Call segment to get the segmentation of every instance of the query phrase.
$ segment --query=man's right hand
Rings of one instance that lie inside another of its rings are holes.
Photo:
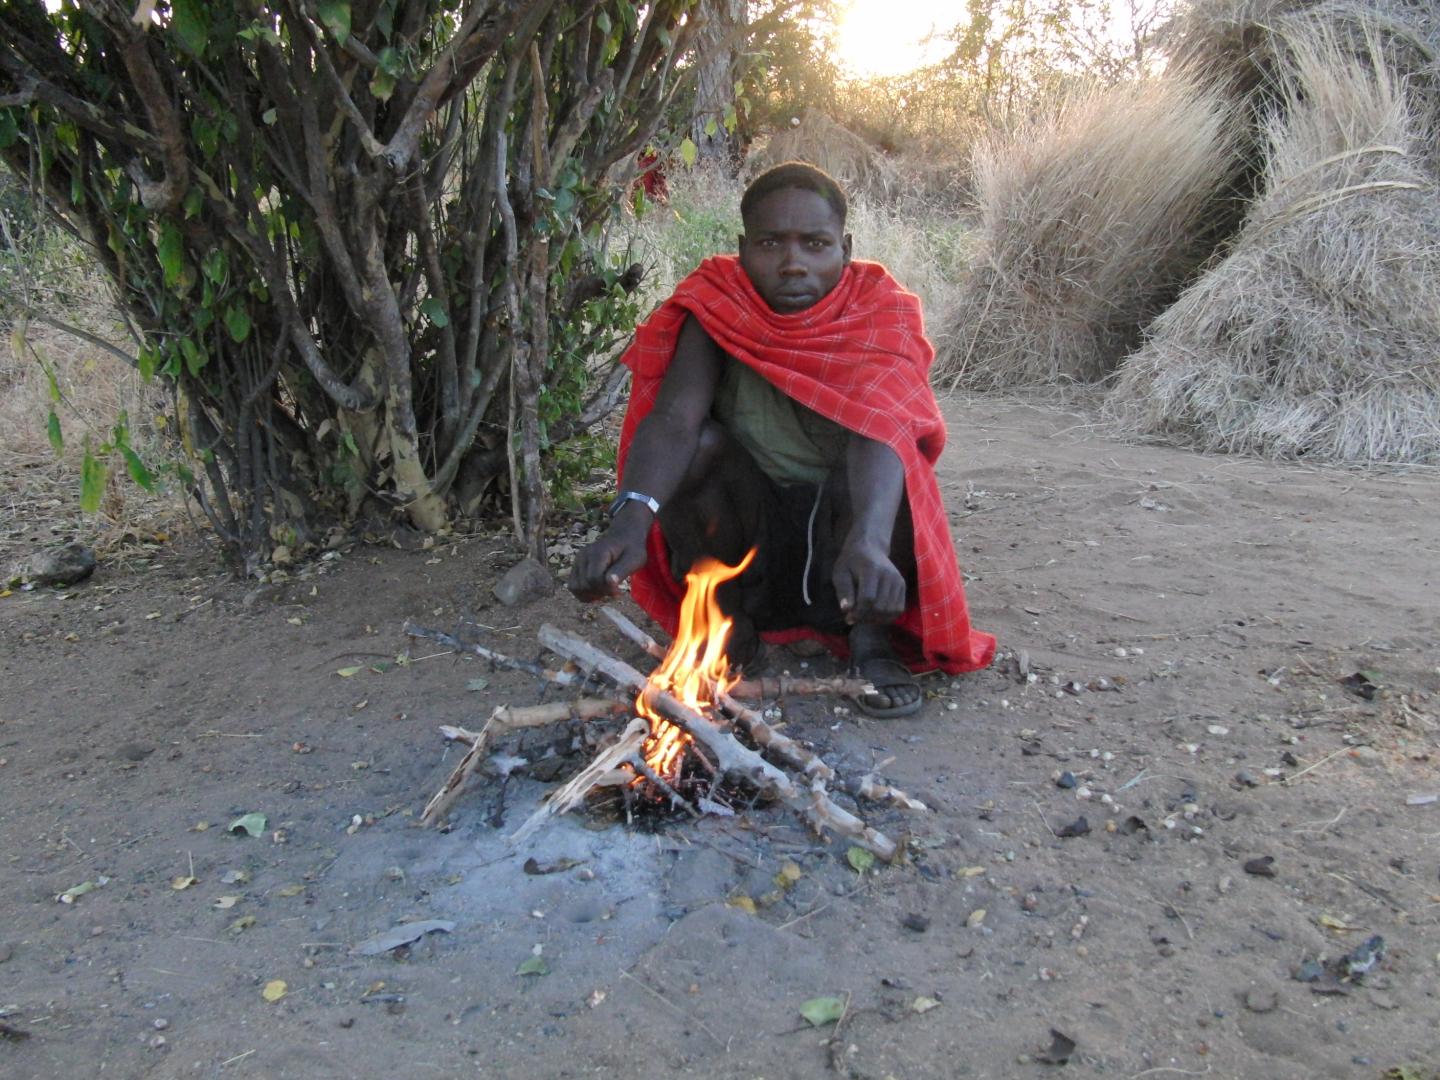
[[[577,552],[567,586],[580,600],[589,602],[619,595],[621,583],[647,563],[646,543],[651,517],[642,507],[627,507],[598,539]]]

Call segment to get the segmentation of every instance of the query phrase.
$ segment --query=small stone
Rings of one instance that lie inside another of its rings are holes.
[[[1244,999],[1245,1008],[1256,1013],[1268,1013],[1274,1011],[1278,1006],[1279,993],[1272,988],[1263,988],[1258,987],[1247,990]]]
[[[1266,855],[1253,858],[1243,863],[1243,870],[1247,873],[1255,876],[1270,877],[1275,877],[1277,873],[1274,867],[1275,860],[1273,856]]]
[[[1058,787],[1065,789],[1074,789],[1077,785],[1077,780],[1073,773],[1069,771],[1063,771],[1055,781]]]
[[[907,929],[917,933],[922,933],[929,929],[930,919],[922,914],[916,913],[909,913],[902,919],[902,926]]]
[[[1127,649],[1123,647],[1116,647],[1111,654],[1118,658],[1126,658],[1129,654]]]
[[[150,1048],[156,1050],[161,1049],[167,1045],[167,1039],[162,1035],[157,1035],[149,1040],[148,1044]]]
[[[152,1026],[155,1030],[160,1031],[166,1030],[169,1026],[169,1021],[165,1018],[157,1018],[152,1022]]]
[[[7,943],[0,943],[0,963],[8,962],[14,956],[14,946]]]
[[[115,753],[115,757],[132,762],[141,762],[155,750],[154,746],[136,742],[127,742],[118,747]]]
[[[1026,912],[1035,912],[1039,906],[1039,901],[1037,896],[1033,893],[1028,893],[1023,897],[1020,907]]]
[[[72,542],[59,547],[40,551],[16,568],[16,575],[32,586],[48,586],[65,587],[86,579],[94,572],[97,562],[94,551],[77,542]]]
[[[548,570],[534,559],[527,558],[513,565],[493,587],[494,594],[506,607],[513,607],[549,595],[554,591],[555,583]]]
[[[1358,764],[1365,767],[1373,767],[1383,763],[1383,758],[1380,752],[1369,746],[1357,746],[1350,751],[1349,756]]]
[[[1262,782],[1252,771],[1246,768],[1242,768],[1235,773],[1234,780],[1242,786],[1251,788],[1259,786]]]
[[[1233,887],[1233,877],[1226,875],[1220,878],[1216,886],[1217,892],[1222,895],[1228,894]]]

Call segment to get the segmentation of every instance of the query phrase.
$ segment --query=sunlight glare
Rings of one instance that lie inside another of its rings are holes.
[[[951,0],[850,0],[842,5],[836,33],[837,60],[846,73],[857,77],[882,78],[903,74],[923,65],[939,61],[948,51],[944,41],[923,41],[930,34],[942,35],[964,20],[963,6]]]

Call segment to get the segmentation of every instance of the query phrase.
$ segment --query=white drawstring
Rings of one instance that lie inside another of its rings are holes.
[[[808,580],[812,564],[814,550],[813,537],[813,528],[824,487],[823,482],[817,490],[817,495],[807,523],[807,555],[802,580],[802,599],[807,607],[812,603],[808,589]]]

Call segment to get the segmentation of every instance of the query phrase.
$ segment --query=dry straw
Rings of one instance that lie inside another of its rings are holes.
[[[1205,225],[1238,160],[1239,132],[1226,98],[1193,78],[1174,76],[1073,95],[1049,118],[994,137],[978,149],[974,169],[980,216],[978,257],[958,303],[950,339],[937,364],[938,375],[954,384],[982,388],[1104,378],[1139,340],[1141,328],[1175,297],[1214,243]]]
[[[1440,462],[1440,199],[1428,162],[1431,119],[1409,97],[1378,36],[1371,35],[1364,57],[1332,26],[1291,21],[1284,35],[1287,65],[1274,89],[1280,105],[1266,125],[1263,188],[1227,255],[1153,324],[1145,347],[1127,360],[1105,407],[1122,431],[1183,440],[1200,448],[1333,461]]]

